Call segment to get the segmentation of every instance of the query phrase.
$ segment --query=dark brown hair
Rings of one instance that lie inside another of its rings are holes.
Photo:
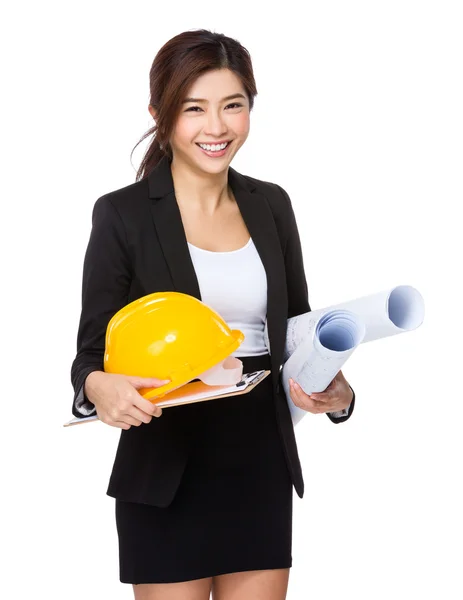
[[[149,135],[155,134],[148,148],[137,172],[136,181],[145,179],[164,155],[173,156],[169,141],[177,117],[181,109],[181,103],[191,85],[200,75],[212,70],[227,68],[239,77],[248,97],[250,110],[252,110],[257,91],[249,52],[236,40],[222,34],[203,29],[186,31],[177,35],[164,44],[156,55],[151,67],[149,76],[150,88],[150,104],[156,110],[157,116],[155,125],[144,134],[132,151]]]

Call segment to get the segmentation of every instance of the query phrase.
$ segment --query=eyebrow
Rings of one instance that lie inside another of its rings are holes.
[[[203,102],[207,102],[207,100],[206,99],[194,98],[190,97],[183,100],[182,103],[183,104],[191,102],[198,102],[196,103]],[[244,95],[240,93],[238,93],[222,98],[221,102],[222,101],[225,101],[237,98],[241,98],[246,99]]]

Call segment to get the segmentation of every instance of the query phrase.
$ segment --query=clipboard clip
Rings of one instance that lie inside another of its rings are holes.
[[[265,370],[260,370],[250,373],[251,374],[246,374],[240,382],[235,385],[239,388],[250,385],[257,382],[262,378],[265,373]]]

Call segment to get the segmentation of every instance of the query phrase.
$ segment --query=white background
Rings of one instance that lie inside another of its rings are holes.
[[[3,307],[1,523],[2,569],[0,596],[10,600],[36,597],[76,599],[132,598],[132,586],[119,583],[114,500],[105,494],[120,431],[98,422],[63,429],[70,417],[73,392],[70,380],[80,309],[82,263],[90,231],[92,207],[98,196],[132,183],[148,139],[137,148],[130,163],[130,151],[153,122],[148,112],[148,74],[156,52],[170,38],[186,29],[207,28],[237,38],[251,53],[259,93],[251,117],[251,134],[231,166],[244,174],[280,184],[291,195],[302,240],[311,307],[315,309],[403,284],[414,285],[426,299],[426,321],[418,330],[360,346],[342,370],[356,391],[356,406],[351,420],[335,426],[325,415],[308,414],[296,429],[306,488],[303,501],[294,493],[293,565],[288,594],[290,600],[462,599],[462,496],[460,491],[462,455],[461,314],[461,232],[463,111],[461,14],[459,2],[391,1],[247,3],[243,2],[143,2],[19,3],[4,13],[2,38],[2,303]]]

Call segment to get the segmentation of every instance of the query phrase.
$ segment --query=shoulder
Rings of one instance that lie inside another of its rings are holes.
[[[136,182],[106,193],[99,197],[94,204],[93,213],[102,213],[107,215],[117,213],[122,219],[142,210],[147,204],[147,200],[149,195],[147,178]]]
[[[275,196],[281,200],[282,196],[284,192],[281,186],[275,182],[268,181],[260,179],[248,175],[240,174],[251,186],[255,187],[258,192],[267,193],[273,197]]]
[[[290,204],[289,196],[285,189],[278,183],[255,178],[248,175],[240,174],[247,181],[248,185],[254,187],[256,192],[263,194],[267,199],[271,207],[272,211],[278,215],[281,215],[287,211]]]
[[[287,192],[279,183],[259,179],[248,175],[241,174],[241,176],[246,182],[249,188],[254,188],[252,193],[258,193],[265,197],[270,209],[278,230],[284,241],[288,238],[291,228],[291,223],[293,214],[291,201]]]

